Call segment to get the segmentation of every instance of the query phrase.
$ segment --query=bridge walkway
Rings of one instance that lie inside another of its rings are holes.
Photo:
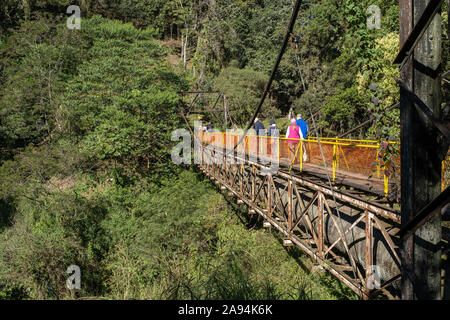
[[[399,208],[385,200],[386,186],[391,178],[386,167],[395,165],[372,160],[380,158],[379,143],[358,141],[322,141],[311,139],[299,141],[295,154],[302,154],[305,147],[308,159],[290,154],[285,137],[277,138],[250,136],[233,152],[233,148],[237,143],[240,134],[230,134],[198,131],[198,139],[201,143],[197,145],[195,153],[200,162],[201,171],[230,196],[237,198],[238,204],[247,205],[249,214],[257,214],[263,218],[265,227],[273,227],[283,234],[285,246],[295,245],[345,284],[363,299],[383,298],[396,299],[400,298],[401,265],[399,248],[400,240],[398,235],[401,219]],[[273,163],[280,165],[273,170]],[[449,232],[443,227],[443,235]],[[388,145],[395,147],[395,142]],[[328,179],[332,180],[331,186]]]

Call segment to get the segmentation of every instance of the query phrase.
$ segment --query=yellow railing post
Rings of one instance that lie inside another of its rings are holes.
[[[300,144],[300,172],[302,172],[303,164],[303,142],[301,139]]]
[[[385,196],[387,196],[389,191],[389,179],[385,172],[385,170],[386,170],[384,166],[383,167],[384,183],[384,192]]]
[[[336,146],[334,143],[333,148],[333,157],[332,161],[333,169],[333,175],[332,179],[334,183],[335,180],[336,172]]]
[[[280,165],[280,159],[281,151],[281,147],[282,141],[280,137],[277,137],[278,141],[278,165]]]
[[[338,143],[338,137],[336,137],[337,154],[336,161],[336,167],[339,168],[340,153],[339,151],[340,147]]]
[[[379,179],[380,177],[380,172],[381,164],[379,158],[379,151],[380,145],[378,142],[377,147],[376,160],[375,160],[377,164],[377,175]]]
[[[247,153],[246,151],[245,144],[248,150],[248,154],[250,154],[249,144],[249,140],[248,135],[243,139],[245,139],[244,150],[244,154]]]

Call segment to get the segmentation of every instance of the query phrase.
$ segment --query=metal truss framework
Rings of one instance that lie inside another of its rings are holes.
[[[264,174],[270,169],[235,154],[233,163],[227,163],[222,151],[201,147],[197,151],[202,160],[200,170],[224,190],[228,190],[230,196],[236,196],[239,204],[246,204],[249,208],[249,214],[258,214],[283,234],[288,243],[294,244],[345,284],[361,298],[368,299],[384,296],[390,299],[399,299],[398,283],[401,277],[398,239],[392,236],[394,228],[400,221],[400,217],[396,212],[377,205],[305,179],[280,171],[270,174]],[[384,264],[392,267],[393,272],[382,280],[375,275],[373,266],[377,253],[382,246],[385,250]],[[340,214],[336,212],[334,197],[338,203]],[[335,230],[333,238],[327,231],[331,229]],[[345,226],[340,219],[344,214],[346,219]],[[355,231],[358,235],[355,240]],[[222,157],[222,161],[216,161]]]

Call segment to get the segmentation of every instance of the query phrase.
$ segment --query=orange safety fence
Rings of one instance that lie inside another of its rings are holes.
[[[374,140],[357,140],[333,138],[324,138],[310,137],[306,139],[286,139],[283,135],[278,138],[248,134],[241,145],[239,145],[237,151],[254,157],[258,156],[277,157],[280,164],[301,170],[323,168],[325,164],[332,172],[332,178],[334,182],[337,173],[343,174],[348,173],[367,178],[382,179],[384,186],[384,193],[387,194],[389,190],[389,173],[386,173],[380,155],[380,143]],[[218,147],[224,147],[228,150],[233,149],[243,135],[240,133],[206,132],[200,131],[200,140],[206,144],[211,144]],[[450,153],[442,164],[442,189],[450,184]],[[394,161],[397,166],[401,163],[399,155]],[[272,154],[272,144],[275,144],[275,155]],[[393,145],[399,146],[398,142],[387,142]]]

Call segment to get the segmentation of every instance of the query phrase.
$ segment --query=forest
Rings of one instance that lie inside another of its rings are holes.
[[[193,167],[176,165],[171,161],[172,131],[187,127],[179,113],[179,106],[191,102],[179,92],[194,90],[225,92],[230,113],[238,128],[246,125],[260,99],[284,37],[294,3],[290,0],[4,0],[0,3],[0,299],[333,299],[357,299],[352,292],[297,249],[283,247],[280,235],[262,228],[260,223],[224,195]],[[266,125],[274,118],[281,127],[287,127],[289,114],[302,113],[307,118],[321,110],[321,117],[311,129],[323,128],[323,136],[335,137],[372,118],[378,120],[352,133],[351,137],[384,141],[400,141],[399,110],[391,107],[399,101],[398,67],[392,63],[399,49],[398,0],[304,0],[291,39],[269,94],[259,116]],[[446,4],[442,10],[444,71],[450,69],[449,49],[448,8]],[[71,265],[80,266],[82,279],[81,289],[73,292],[66,287],[67,269]],[[382,12],[380,29],[367,29],[367,7],[377,5]],[[77,4],[81,9],[81,28],[67,28],[67,7]],[[221,117],[207,112],[201,120],[221,127]],[[215,99],[206,96],[199,100],[199,107],[207,108]],[[450,84],[443,87],[443,101],[450,101]]]

